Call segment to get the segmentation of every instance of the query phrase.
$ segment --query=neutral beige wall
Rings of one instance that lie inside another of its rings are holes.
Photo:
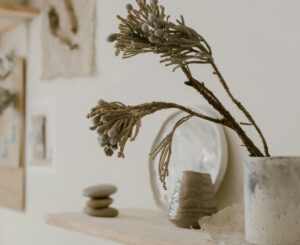
[[[106,158],[99,148],[93,133],[88,130],[90,124],[85,115],[98,99],[119,100],[129,104],[141,103],[145,101],[160,100],[172,101],[186,105],[202,104],[204,102],[197,93],[183,85],[184,77],[180,72],[173,73],[158,63],[158,57],[151,55],[145,55],[125,61],[113,56],[113,46],[105,41],[107,35],[116,30],[117,22],[115,15],[119,13],[125,14],[125,0],[97,0],[96,51],[95,76],[66,80],[40,81],[41,61],[40,45],[41,17],[36,18],[29,26],[27,38],[21,29],[10,36],[20,35],[19,41],[14,44],[11,37],[4,37],[3,45],[28,46],[27,99],[27,111],[30,112],[33,100],[38,97],[55,96],[58,104],[56,116],[57,120],[56,144],[57,152],[57,166],[55,175],[28,175],[26,191],[26,213],[19,213],[0,208],[0,243],[4,245],[51,245],[114,244],[102,240],[54,228],[44,225],[43,219],[44,213],[79,210],[84,206],[85,199],[80,194],[84,187],[95,183],[108,182],[114,183],[119,187],[119,191],[115,196],[115,207],[136,207],[155,208],[149,183],[147,160],[151,144],[161,122],[169,113],[160,113],[143,121],[143,127],[137,141],[128,145],[126,151],[126,159]],[[234,93],[241,99],[260,125],[269,143],[271,153],[275,155],[300,155],[299,143],[300,133],[299,91],[300,55],[300,24],[299,20],[300,4],[297,0],[284,1],[280,0],[257,0],[247,1],[235,0],[221,1],[209,0],[166,1],[167,11],[174,17],[184,13],[186,21],[205,36],[213,48],[215,58]],[[220,207],[242,200],[242,172],[241,159],[247,153],[242,150],[236,137],[229,132],[230,146],[229,172],[219,195]],[[204,81],[224,99],[225,96],[208,67],[203,66],[195,68],[195,75]],[[33,4],[39,6],[42,2],[38,0],[32,0]],[[19,53],[26,53],[24,47],[19,48]]]

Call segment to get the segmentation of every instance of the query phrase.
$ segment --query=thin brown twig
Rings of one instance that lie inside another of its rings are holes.
[[[222,115],[224,116],[225,125],[224,123],[224,125],[234,130],[238,135],[247,148],[250,153],[251,156],[264,156],[261,152],[255,145],[253,142],[247,135],[228,110],[227,111],[223,105],[203,83],[201,83],[194,78],[191,73],[190,69],[186,68],[187,67],[182,67],[183,72],[184,72],[189,80],[189,81],[185,83],[187,85],[192,87],[198,91],[208,102],[210,105]]]
[[[214,62],[212,62],[210,63],[214,70],[214,74],[216,74],[224,88],[226,92],[235,105],[239,108],[249,121],[254,127],[258,133],[262,141],[264,148],[264,149],[266,156],[270,156],[266,140],[262,133],[260,128],[258,126],[253,118],[243,105],[242,106],[241,102],[236,99],[231,92],[223,76]]]
[[[161,155],[159,160],[158,171],[160,179],[160,180],[163,184],[163,188],[166,189],[166,178],[168,175],[168,169],[172,152],[172,147],[173,137],[175,132],[177,128],[188,120],[193,117],[193,115],[189,115],[184,117],[177,121],[172,130],[155,148],[150,154],[150,156],[154,159],[156,158],[159,153],[161,153]]]

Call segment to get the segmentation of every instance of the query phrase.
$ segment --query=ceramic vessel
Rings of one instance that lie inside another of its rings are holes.
[[[217,211],[215,193],[211,178],[209,174],[205,174],[192,171],[183,171],[180,176],[176,184],[175,191],[173,194],[169,212],[169,217],[172,222],[177,226],[185,228],[200,228],[199,223],[199,219],[205,216],[209,216]]]
[[[155,200],[158,206],[168,212],[173,194],[175,190],[176,183],[183,171],[192,171],[202,173],[208,173],[210,176],[216,193],[224,177],[227,167],[227,141],[224,132],[223,126],[195,117],[190,119],[177,128],[173,137],[172,148],[172,155],[170,161],[168,178],[166,178],[167,190],[163,190],[158,173],[157,169],[159,158],[153,159],[150,155],[149,160],[149,169],[151,185]],[[164,122],[153,143],[151,153],[157,146],[172,130],[177,121],[187,114],[183,112],[177,112],[173,114]],[[217,117],[210,109],[199,107],[193,107],[192,109],[198,112],[213,117]]]
[[[244,160],[244,188],[245,210],[245,226],[246,240],[251,243],[259,245],[300,245],[300,157],[267,157],[263,158],[259,157],[251,157]]]

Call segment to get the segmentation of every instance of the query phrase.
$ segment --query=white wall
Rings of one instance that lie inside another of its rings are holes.
[[[57,165],[56,174],[51,176],[27,175],[26,198],[26,212],[20,213],[0,208],[0,244],[8,245],[97,244],[104,244],[108,245],[113,243],[71,232],[53,228],[44,224],[43,217],[45,213],[79,210],[83,208],[85,201],[81,194],[83,188],[94,183],[111,182],[118,186],[119,190],[115,197],[115,207],[136,207],[155,208],[149,183],[147,160],[151,144],[161,122],[169,114],[161,112],[143,121],[143,127],[136,142],[128,144],[126,151],[126,159],[106,158],[98,146],[94,133],[88,130],[90,123],[84,116],[100,97],[109,100],[119,100],[129,104],[137,104],[145,101],[160,100],[172,101],[186,105],[204,104],[198,93],[183,85],[184,77],[180,72],[173,73],[158,63],[158,57],[146,55],[124,61],[114,56],[113,46],[105,41],[107,35],[116,30],[118,22],[114,16],[118,13],[125,14],[124,4],[128,1],[114,0],[98,0],[97,5],[96,51],[96,67],[94,76],[67,80],[40,81],[41,61],[40,44],[41,17],[36,18],[30,25],[28,39],[20,38],[17,43],[28,46],[27,93],[27,111],[30,112],[33,100],[38,97],[53,96],[57,97]],[[300,24],[299,20],[300,4],[297,0],[282,1],[278,0],[261,0],[243,1],[238,0],[218,1],[193,0],[183,1],[165,1],[168,11],[174,18],[180,14],[184,15],[188,23],[205,36],[213,48],[215,58],[234,93],[241,99],[260,125],[269,143],[271,154],[276,155],[300,155],[299,143],[300,133],[299,91],[300,51]],[[241,158],[247,153],[239,148],[240,143],[234,135],[229,132],[230,146],[229,172],[219,195],[220,206],[242,201],[242,171]],[[224,99],[225,96],[209,68],[204,66],[195,68],[195,76],[204,81]],[[6,36],[3,41],[4,46],[12,46],[11,37]],[[34,5],[41,6],[41,0],[31,0]],[[22,31],[14,31],[21,35]],[[20,53],[26,52],[21,48]]]

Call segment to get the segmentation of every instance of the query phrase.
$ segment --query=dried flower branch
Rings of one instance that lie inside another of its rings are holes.
[[[126,106],[120,102],[112,102],[110,103],[103,100],[99,100],[98,105],[91,110],[87,117],[92,119],[93,126],[89,129],[96,130],[98,135],[98,139],[100,146],[104,148],[104,152],[109,156],[113,155],[115,150],[119,150],[118,157],[124,157],[124,148],[128,140],[134,141],[138,134],[141,124],[141,119],[146,116],[154,113],[160,110],[167,109],[178,109],[194,116],[220,124],[224,124],[223,120],[213,118],[196,112],[190,109],[174,103],[158,102],[146,103],[135,106]]]
[[[0,87],[0,116],[4,111],[13,101],[15,97],[14,93],[13,95],[9,90],[4,89]]]
[[[233,129],[241,139],[248,150],[251,156],[269,156],[267,144],[263,134],[250,114],[245,108],[232,94],[225,80],[216,65],[212,56],[212,51],[210,46],[204,38],[193,29],[187,26],[183,17],[178,20],[176,24],[171,22],[165,12],[165,8],[157,4],[157,1],[152,1],[148,5],[146,0],[136,0],[140,9],[134,9],[132,5],[127,6],[128,11],[128,15],[126,19],[118,16],[121,22],[119,26],[119,32],[109,36],[108,41],[115,42],[116,51],[116,55],[123,51],[123,58],[128,58],[143,53],[153,53],[160,54],[162,63],[166,63],[166,66],[173,65],[175,70],[180,67],[189,80],[185,84],[197,90],[211,105],[216,110],[224,117],[225,125]],[[188,66],[192,64],[211,64],[214,74],[218,77],[221,84],[233,102],[242,112],[257,131],[263,142],[265,154],[264,155],[246,134],[239,123],[235,120],[231,113],[226,109],[218,98],[205,85],[194,78]]]
[[[193,29],[190,27],[186,26],[184,18],[182,17],[174,23],[170,21],[170,16],[165,15],[165,8],[158,4],[158,0],[151,0],[149,5],[146,0],[136,0],[139,9],[136,9],[130,4],[125,5],[128,11],[127,19],[117,16],[120,21],[119,28],[119,33],[113,33],[106,39],[110,42],[115,42],[116,56],[123,52],[123,58],[129,58],[144,53],[152,53],[159,54],[161,58],[161,63],[165,63],[166,66],[174,66],[173,70],[181,69],[187,78],[186,85],[193,88],[221,115],[221,119],[210,118],[196,113],[186,108],[176,104],[161,102],[156,102],[134,106],[126,106],[119,102],[116,104],[104,102],[111,106],[106,106],[100,105],[94,108],[89,117],[98,116],[104,114],[112,114],[115,121],[102,122],[102,124],[97,123],[92,129],[104,126],[106,133],[111,126],[118,122],[118,117],[125,121],[118,128],[122,136],[118,142],[121,149],[118,155],[123,157],[123,150],[128,138],[132,135],[133,128],[136,127],[136,132],[133,138],[135,138],[140,127],[142,117],[163,109],[177,108],[190,114],[178,121],[173,130],[159,145],[151,156],[156,157],[160,152],[159,171],[160,178],[165,187],[165,179],[168,174],[168,169],[171,153],[171,147],[173,135],[177,127],[193,116],[195,116],[223,125],[235,131],[241,140],[251,156],[269,156],[268,146],[264,137],[260,129],[250,114],[246,109],[232,94],[225,80],[214,61],[211,48],[205,39]],[[239,123],[230,112],[210,89],[205,86],[204,82],[200,82],[193,77],[190,67],[193,64],[209,64],[213,70],[213,74],[217,76],[220,83],[232,101],[248,120],[248,122]],[[242,126],[254,126],[262,141],[264,148],[264,153],[259,149],[247,135]],[[113,151],[106,149],[107,155],[111,155]],[[120,107],[112,109],[116,105]],[[111,147],[109,144],[104,147]],[[106,137],[102,140],[106,142]]]
[[[184,65],[193,64],[204,64],[209,63],[212,58],[211,55],[211,49],[210,47],[203,37],[191,28],[185,26],[184,18],[181,15],[181,20],[177,20],[178,24],[175,24],[169,21],[169,16],[165,16],[165,7],[156,5],[154,0],[150,5],[145,3],[147,1],[137,1],[140,8],[139,10],[133,9],[132,5],[127,5],[128,15],[126,19],[122,18],[121,16],[117,16],[121,22],[119,26],[120,33],[113,34],[108,37],[108,41],[116,41],[116,52],[117,56],[122,50],[123,54],[123,58],[129,58],[139,54],[153,52],[151,53],[161,54],[161,62],[166,64],[166,66],[175,65],[174,70]]]

